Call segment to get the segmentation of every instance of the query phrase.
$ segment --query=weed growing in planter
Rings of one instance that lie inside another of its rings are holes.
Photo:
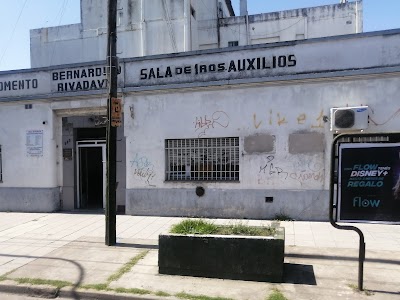
[[[235,225],[223,226],[219,226],[217,234],[228,235],[237,235],[258,236],[270,236],[275,234],[276,230],[275,228],[262,226],[264,227],[257,227],[249,226],[242,224],[233,224]]]
[[[228,235],[235,235],[258,236],[270,236],[275,234],[277,228],[269,227],[259,227],[249,226],[242,224],[234,224],[226,226],[216,225],[208,221],[200,219],[187,219],[173,226],[170,233],[185,234],[205,234]]]
[[[211,234],[216,233],[217,229],[218,229],[217,225],[214,224],[210,222],[200,219],[187,219],[171,227],[171,233],[184,234]]]

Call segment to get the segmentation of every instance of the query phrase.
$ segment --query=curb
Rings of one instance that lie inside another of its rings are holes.
[[[4,293],[15,294],[48,299],[56,299],[57,297],[61,297],[74,299],[78,299],[115,300],[160,300],[165,298],[160,296],[148,295],[143,295],[125,294],[103,291],[105,292],[91,290],[77,289],[77,290],[72,287],[65,287],[61,289],[52,286],[44,285],[39,286],[23,284],[14,284],[10,281],[0,282],[0,293]],[[172,300],[179,299],[169,295],[168,299]]]
[[[4,282],[0,282],[0,291],[4,293],[17,294],[22,294],[31,296],[36,297],[51,299],[55,299],[58,295],[59,293],[59,289],[55,287],[46,285],[38,286],[22,284],[13,284],[9,281],[2,281]]]
[[[75,299],[85,299],[108,300],[161,300],[165,298],[151,295],[145,295],[123,294],[118,293],[103,291],[105,292],[90,290],[84,290],[80,289],[76,290],[70,287],[67,287],[60,290],[58,294],[58,297],[70,298]],[[178,298],[168,297],[169,300],[173,300]]]

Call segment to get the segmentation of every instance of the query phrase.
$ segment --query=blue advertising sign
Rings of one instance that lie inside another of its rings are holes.
[[[348,144],[344,143],[339,145],[338,193],[338,221],[349,222],[363,222],[386,223],[400,224],[400,143],[358,143]]]

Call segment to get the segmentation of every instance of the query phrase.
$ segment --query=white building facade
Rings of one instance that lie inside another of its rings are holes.
[[[333,136],[339,132],[391,132],[400,129],[397,98],[400,93],[400,29],[382,32],[351,34],[329,37],[174,53],[121,59],[117,90],[123,104],[123,123],[117,133],[117,206],[119,211],[134,215],[188,216],[267,219],[283,214],[299,220],[328,220],[330,153]],[[105,164],[106,158],[105,135],[107,96],[104,60],[87,62],[78,53],[73,64],[56,59],[62,65],[46,66],[50,61],[36,60],[41,67],[25,70],[0,72],[0,210],[42,212],[79,209],[103,209],[105,199]],[[355,123],[339,129],[330,109],[356,107],[362,111]]]
[[[183,53],[122,60],[119,78],[119,95],[123,100],[124,122],[118,133],[118,206],[128,214],[258,218],[271,218],[282,212],[296,219],[313,220],[327,220],[329,181],[330,144],[336,131],[331,131],[330,108],[367,106],[369,121],[362,125],[365,132],[390,132],[399,128],[398,107],[400,60],[399,56],[400,30],[393,30],[336,37]],[[101,62],[0,73],[0,117],[1,173],[0,202],[2,210],[49,211],[103,206],[104,180],[104,118],[107,97]],[[361,128],[351,127],[343,129],[357,132]]]

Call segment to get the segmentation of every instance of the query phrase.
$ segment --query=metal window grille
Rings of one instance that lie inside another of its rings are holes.
[[[2,182],[2,149],[0,144],[0,182]]]
[[[239,181],[239,137],[232,138],[209,138],[187,139],[171,139],[165,141],[166,159],[166,181]]]

